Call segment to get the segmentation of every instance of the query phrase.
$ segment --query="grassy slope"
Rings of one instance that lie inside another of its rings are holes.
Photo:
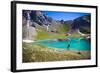
[[[57,25],[58,24],[54,25],[58,27],[57,28],[58,33],[51,33],[46,30],[47,29],[42,27],[44,26],[39,26],[39,25],[35,28],[39,29],[37,31],[38,34],[36,40],[50,39],[63,39],[67,38],[66,33],[69,29],[69,25],[65,24]]]
[[[78,54],[78,53],[74,51],[70,51],[60,50],[52,48],[48,48],[44,46],[35,44],[36,43],[32,44],[34,43],[29,44],[23,43],[23,62],[39,62],[52,61],[56,61],[71,60],[77,60],[86,59],[90,58],[90,53],[89,52],[85,54]]]

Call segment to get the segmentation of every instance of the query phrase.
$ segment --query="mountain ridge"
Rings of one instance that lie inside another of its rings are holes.
[[[69,30],[75,30],[79,29],[81,31],[79,32],[86,33],[90,33],[90,28],[91,24],[90,26],[91,22],[90,15],[87,15],[79,17],[73,20],[69,20],[67,21],[61,20],[59,21],[55,20],[51,17],[46,15],[41,11],[31,11],[30,14],[30,19],[32,23],[31,22],[31,26],[35,27],[34,28],[38,25],[43,26],[41,27],[45,27],[45,29],[49,28],[50,30],[48,31],[59,31],[57,32],[63,31],[59,29],[63,28],[66,24],[67,25],[66,28],[68,26],[69,29],[65,31],[67,32]],[[27,15],[27,11],[25,9],[23,12],[24,14],[23,15]],[[23,16],[25,20],[26,18],[26,21],[28,17],[24,16]],[[65,27],[64,29],[66,29]]]

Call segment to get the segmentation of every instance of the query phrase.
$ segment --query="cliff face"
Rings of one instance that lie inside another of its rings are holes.
[[[31,19],[34,23],[35,22],[40,25],[50,25],[52,23],[53,19],[47,16],[41,12],[39,11],[33,11],[30,13]]]

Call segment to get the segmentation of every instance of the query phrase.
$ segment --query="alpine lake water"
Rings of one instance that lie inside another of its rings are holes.
[[[62,41],[56,40],[44,40],[36,42],[38,43],[45,46],[52,48],[62,49],[67,50],[71,50],[82,51],[86,51],[90,50],[91,46],[90,42],[91,43],[90,41],[86,39],[76,38],[70,38],[70,40],[60,40]]]

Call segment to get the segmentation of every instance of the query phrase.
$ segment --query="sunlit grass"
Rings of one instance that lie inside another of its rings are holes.
[[[75,51],[60,50],[58,49],[53,48],[49,48],[45,46],[34,43],[26,44],[28,43],[23,43],[23,62],[40,62],[55,61],[62,61],[67,60],[65,61],[70,60],[76,60],[89,59],[90,57],[90,53],[83,54],[79,54]]]

